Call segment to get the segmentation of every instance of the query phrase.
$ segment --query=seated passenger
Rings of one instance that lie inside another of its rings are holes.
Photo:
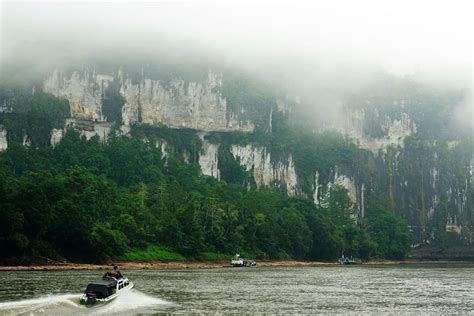
[[[113,267],[115,274],[118,276],[115,278],[123,278],[123,276],[119,270],[118,271],[118,266],[114,265],[114,269]]]
[[[113,271],[108,271],[104,274],[103,278],[105,278],[112,277],[117,279],[122,278],[123,278],[123,276],[116,265],[114,265]]]

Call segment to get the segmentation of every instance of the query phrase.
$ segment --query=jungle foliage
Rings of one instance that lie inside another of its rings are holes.
[[[100,143],[98,136],[87,140],[74,130],[69,130],[58,146],[26,147],[13,142],[0,156],[0,252],[3,258],[63,258],[76,261],[103,261],[114,258],[141,259],[164,256],[194,258],[205,258],[207,254],[230,254],[238,251],[259,258],[284,258],[334,260],[342,253],[368,258],[378,255],[402,257],[407,249],[406,228],[396,220],[377,219],[379,212],[374,212],[374,220],[358,224],[352,219],[352,206],[343,187],[333,186],[320,207],[306,198],[290,198],[269,188],[248,189],[239,184],[229,183],[201,175],[196,164],[185,162],[179,152],[169,153],[166,158],[155,144],[135,137],[112,136],[106,143]],[[370,224],[378,220],[384,221],[384,228],[397,232],[390,236],[401,240],[385,240]],[[394,216],[388,209],[382,216],[390,218]],[[401,247],[392,247],[393,242],[400,243]]]

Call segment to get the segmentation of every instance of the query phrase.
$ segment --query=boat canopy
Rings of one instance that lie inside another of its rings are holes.
[[[112,294],[112,290],[116,287],[117,281],[113,279],[103,279],[96,281],[88,284],[88,285],[86,289],[86,293],[95,293],[97,296],[97,298],[105,298],[111,295]]]

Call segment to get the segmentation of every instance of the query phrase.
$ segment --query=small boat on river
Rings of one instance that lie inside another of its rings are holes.
[[[99,304],[106,303],[111,301],[116,298],[125,291],[133,288],[133,283],[129,281],[129,279],[124,277],[118,270],[118,266],[114,266],[114,270],[109,272],[105,273],[102,279],[89,283],[83,295],[80,300],[80,305],[93,306]]]
[[[362,260],[355,258],[351,256],[352,257],[347,257],[343,255],[338,260],[338,262],[343,265],[351,265],[362,264]]]
[[[234,267],[247,267],[256,266],[256,262],[254,260],[250,259],[243,258],[239,255],[241,254],[237,254],[232,258],[231,263],[231,265]]]

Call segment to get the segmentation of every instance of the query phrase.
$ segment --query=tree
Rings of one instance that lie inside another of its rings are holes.
[[[376,244],[376,254],[378,257],[394,259],[403,259],[410,250],[411,240],[411,236],[406,221],[395,214],[390,208],[387,199],[377,197],[370,200],[367,211],[367,231]]]

